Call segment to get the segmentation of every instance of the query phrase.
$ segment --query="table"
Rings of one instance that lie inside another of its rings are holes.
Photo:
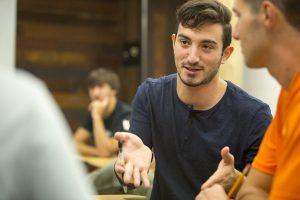
[[[146,200],[146,197],[144,196],[135,195],[125,194],[118,194],[114,195],[95,195],[95,200]]]

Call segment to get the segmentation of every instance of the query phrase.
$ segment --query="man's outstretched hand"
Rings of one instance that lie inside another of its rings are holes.
[[[119,154],[117,161],[115,165],[115,171],[119,174],[123,174],[123,180],[126,185],[132,183],[135,187],[139,187],[142,181],[145,187],[149,187],[150,183],[148,177],[148,171],[151,163],[152,153],[151,149],[144,145],[142,141],[139,137],[134,134],[127,132],[116,132],[114,138],[122,144],[122,155]]]

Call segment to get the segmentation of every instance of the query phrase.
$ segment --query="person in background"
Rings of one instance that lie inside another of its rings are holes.
[[[89,113],[83,125],[76,130],[74,137],[75,143],[80,154],[87,156],[108,157],[113,157],[117,154],[118,148],[117,142],[113,137],[115,132],[120,131],[128,131],[130,126],[129,122],[131,110],[130,106],[117,99],[117,94],[120,87],[120,80],[116,73],[104,68],[98,68],[90,72],[87,79],[88,83],[89,97],[90,95],[91,102],[88,107]],[[98,194],[119,194],[124,192],[118,181],[114,173],[114,161],[104,167],[96,170],[89,175],[89,180],[92,182],[96,189]],[[146,195],[151,192],[151,188],[147,189],[142,188],[129,193],[141,195]]]
[[[88,107],[89,113],[84,123],[76,131],[74,135],[74,140],[77,148],[80,154],[87,156],[112,157],[116,155],[118,148],[117,142],[113,137],[115,132],[120,131],[125,131],[129,129],[129,122],[131,110],[130,106],[117,99],[117,95],[120,85],[119,77],[113,72],[104,68],[99,68],[90,72],[87,79],[88,81],[88,90],[91,101]]]
[[[0,199],[11,199],[16,200],[20,199],[41,200],[39,199],[48,200],[52,199],[61,200],[71,199],[74,200],[87,200],[92,198],[92,191],[84,177],[84,172],[83,168],[77,160],[74,148],[71,141],[71,133],[60,111],[43,83],[28,73],[19,71],[13,73],[1,71],[0,74],[0,139],[1,143],[0,148]]]
[[[219,69],[221,64],[225,63],[234,49],[230,45],[232,36],[230,23],[231,11],[217,0],[192,0],[184,3],[178,8],[177,13],[178,28],[176,34],[171,35],[177,73],[155,79],[148,79],[140,85],[132,104],[133,109],[131,119],[131,124],[129,132],[120,132],[115,134],[115,138],[122,143],[123,160],[125,164],[120,159],[116,162],[115,169],[117,173],[124,174],[123,179],[126,184],[130,183],[132,178],[135,187],[139,187],[141,180],[145,187],[149,185],[147,174],[150,164],[153,150],[156,164],[154,181],[151,199],[166,199],[171,200],[194,199],[198,193],[201,185],[208,185],[216,182],[228,188],[236,178],[245,165],[252,162],[262,138],[272,118],[268,105],[253,97],[231,82],[223,80],[219,75]],[[235,157],[235,165],[232,164],[231,156]],[[229,153],[229,147],[232,154]]]
[[[242,50],[244,55],[247,66],[251,68],[259,68],[266,67],[272,76],[279,82],[282,87],[278,102],[277,111],[275,117],[265,135],[262,143],[252,165],[250,172],[237,195],[237,199],[242,200],[255,199],[286,200],[293,200],[300,199],[300,183],[298,175],[300,168],[300,128],[299,124],[300,118],[300,69],[299,65],[300,61],[300,6],[299,1],[295,0],[235,0],[233,10],[236,14],[238,19],[233,36],[236,39],[241,41]],[[198,195],[197,200],[210,199],[227,199],[224,189],[220,185],[216,184],[205,189]]]

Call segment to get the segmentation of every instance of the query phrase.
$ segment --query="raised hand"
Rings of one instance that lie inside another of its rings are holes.
[[[240,172],[235,169],[234,166],[234,159],[233,155],[229,153],[229,147],[224,147],[221,151],[222,160],[220,162],[217,169],[213,175],[201,186],[201,190],[211,187],[215,184],[219,184],[227,191],[228,191],[240,173]]]
[[[109,100],[108,98],[104,98],[104,99],[100,101],[101,100],[93,100],[89,105],[89,110],[94,118],[96,116],[103,117],[104,117],[104,115],[108,107]]]
[[[148,172],[151,162],[152,152],[147,146],[143,144],[142,140],[137,136],[131,133],[127,132],[117,132],[114,137],[117,140],[122,143],[122,154],[124,155],[119,155],[119,160],[118,158],[115,167],[115,171],[119,174],[123,174],[123,180],[125,184],[133,183],[135,187],[140,186],[141,181],[145,187],[149,187],[150,183],[148,177]]]

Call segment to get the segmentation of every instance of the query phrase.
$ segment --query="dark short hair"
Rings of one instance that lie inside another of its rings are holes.
[[[89,74],[87,80],[88,87],[101,86],[104,84],[108,84],[112,89],[118,92],[120,87],[120,81],[118,75],[110,70],[103,68],[99,68],[92,70]]]
[[[232,38],[232,27],[230,23],[232,15],[230,10],[225,6],[221,3],[216,0],[190,0],[183,4],[178,8],[176,12],[177,20],[177,25],[181,24],[183,27],[194,28],[198,28],[207,23],[218,24],[222,25],[223,29],[223,51],[230,45]]]
[[[299,0],[267,0],[271,2],[281,10],[285,16],[288,22],[299,31],[300,31],[300,7]],[[253,12],[258,12],[261,4],[264,0],[244,0],[251,8]]]

